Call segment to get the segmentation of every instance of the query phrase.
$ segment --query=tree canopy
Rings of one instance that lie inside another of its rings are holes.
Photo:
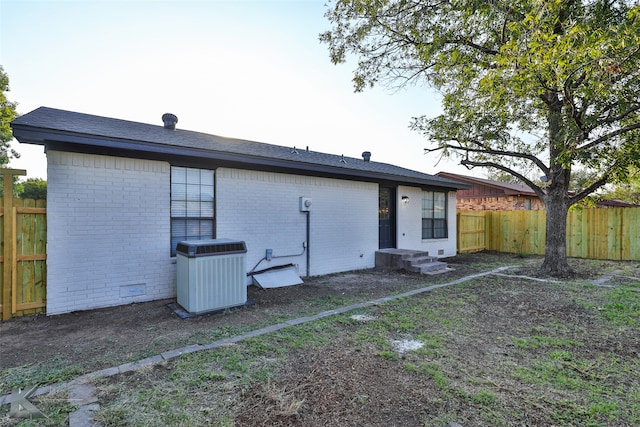
[[[640,205],[640,168],[631,168],[628,178],[626,182],[616,184],[609,190],[604,192],[603,197],[609,199],[619,200],[633,204]]]
[[[14,191],[19,198],[26,199],[46,199],[47,189],[47,183],[45,180],[38,178],[27,178],[25,182],[20,182],[14,185]]]
[[[425,151],[440,151],[446,156],[455,156],[467,167],[490,167],[513,175],[533,189],[544,202],[547,209],[547,243],[543,270],[558,275],[569,272],[565,250],[566,215],[569,207],[609,182],[624,182],[632,165],[640,166],[640,8],[636,1],[594,0],[338,0],[326,13],[333,28],[319,36],[328,45],[332,62],[341,63],[353,57],[358,60],[353,79],[356,92],[377,84],[392,86],[424,83],[440,91],[443,97],[443,114],[436,117],[415,117],[411,126],[426,136],[431,144]],[[568,192],[573,167],[587,169],[592,179],[577,193]],[[542,180],[533,181],[517,171],[537,169]]]
[[[18,158],[19,154],[11,148],[9,142],[13,139],[13,135],[10,126],[11,121],[17,117],[16,107],[16,103],[8,100],[5,93],[9,91],[9,79],[2,66],[0,64],[0,167],[7,165],[12,157]]]

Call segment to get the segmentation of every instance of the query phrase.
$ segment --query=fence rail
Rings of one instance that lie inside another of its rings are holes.
[[[567,255],[571,257],[616,260],[640,260],[640,208],[608,208],[575,209],[569,212],[567,220]],[[523,254],[544,254],[546,233],[546,211],[524,211],[457,211],[457,248],[459,253],[483,250]]]

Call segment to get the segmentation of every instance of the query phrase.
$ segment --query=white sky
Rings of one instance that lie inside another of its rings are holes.
[[[422,154],[428,142],[419,134],[408,129],[411,117],[420,115],[437,116],[441,103],[435,93],[422,86],[399,91],[378,88],[355,95],[351,81],[354,62],[336,66],[330,63],[327,46],[319,43],[318,34],[331,28],[325,17],[325,0],[185,1],[18,1],[0,0],[0,62],[10,79],[9,99],[18,103],[18,113],[23,114],[43,106],[161,125],[161,114],[170,112],[179,116],[178,128],[287,146],[306,147],[317,151],[360,158],[362,151],[372,151],[372,160],[389,163],[432,174],[441,170],[479,176],[481,171],[468,171],[451,160],[438,163],[439,156]],[[26,169],[29,177],[46,178],[46,160],[43,147],[15,142],[11,144],[23,157],[11,161],[10,167]]]

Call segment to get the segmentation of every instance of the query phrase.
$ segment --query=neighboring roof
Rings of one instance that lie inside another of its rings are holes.
[[[600,200],[596,202],[596,205],[600,207],[608,206],[611,207],[640,207],[640,205],[623,201],[624,200],[610,199],[606,199],[604,200]]]
[[[306,150],[299,147],[286,147],[183,130],[170,130],[161,125],[153,125],[44,107],[41,107],[14,120],[11,124],[15,138],[22,143],[45,145],[48,149],[170,161],[172,164],[221,166],[270,171],[378,182],[458,189],[471,188],[466,184],[442,177],[430,175],[388,164]]]
[[[504,191],[505,195],[519,195],[533,196],[537,197],[537,194],[529,187],[525,185],[519,184],[508,183],[486,179],[444,172],[438,172],[436,176],[444,177],[473,185],[477,184],[499,189]]]

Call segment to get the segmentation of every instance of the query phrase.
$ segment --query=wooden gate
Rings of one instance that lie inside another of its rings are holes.
[[[2,252],[0,258],[3,273],[0,277],[0,308],[3,321],[12,317],[46,311],[46,200],[15,199],[11,197],[4,197],[0,202],[0,235]],[[12,175],[24,175],[26,171],[6,169],[1,169],[0,173],[4,176],[4,195],[12,195]]]
[[[475,252],[487,249],[486,234],[486,216],[484,211],[457,211],[457,253]]]

